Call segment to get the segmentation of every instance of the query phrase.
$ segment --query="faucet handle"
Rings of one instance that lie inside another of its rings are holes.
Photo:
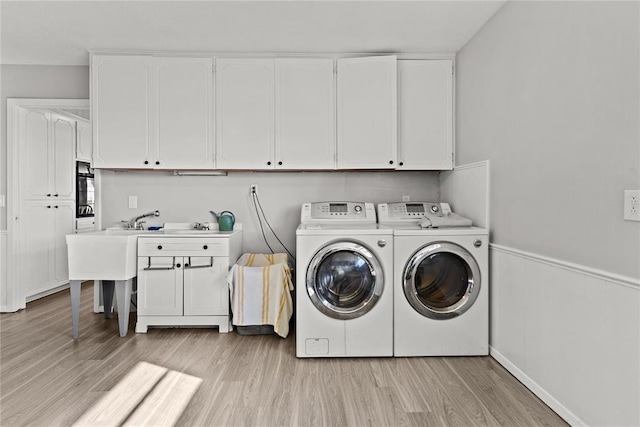
[[[147,221],[139,221],[138,220],[136,229],[140,230],[144,230],[143,224],[147,223],[145,222]]]

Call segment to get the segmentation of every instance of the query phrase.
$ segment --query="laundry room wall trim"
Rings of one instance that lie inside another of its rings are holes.
[[[498,245],[490,245],[491,286],[490,291],[490,354],[541,399],[572,425],[640,425],[640,380],[640,287],[637,280]]]
[[[640,289],[640,280],[625,276],[616,274],[601,270],[540,255],[496,244],[490,244],[491,249],[511,254],[556,267],[565,269],[580,274],[591,276],[598,279],[606,281],[610,283]]]

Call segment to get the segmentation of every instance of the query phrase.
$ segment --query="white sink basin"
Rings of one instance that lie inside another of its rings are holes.
[[[96,232],[66,235],[68,250],[69,280],[85,280],[89,279],[104,280],[126,280],[137,276],[137,240],[139,235],[150,233],[140,230],[108,230]]]

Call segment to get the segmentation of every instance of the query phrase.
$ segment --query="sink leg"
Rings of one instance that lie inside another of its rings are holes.
[[[71,280],[70,283],[71,305],[72,307],[72,335],[73,339],[77,339],[78,337],[79,313],[80,307],[80,292],[81,284],[80,280]]]
[[[104,319],[110,319],[112,310],[113,302],[113,296],[115,284],[115,281],[111,280],[102,280],[101,282],[102,286],[104,314]]]
[[[123,337],[127,336],[130,309],[130,305],[132,289],[132,279],[127,280],[119,280],[115,282],[116,292],[116,300],[118,308],[118,316],[120,336]]]

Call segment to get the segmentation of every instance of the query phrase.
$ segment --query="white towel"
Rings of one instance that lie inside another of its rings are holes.
[[[293,312],[293,304],[290,292],[293,288],[290,269],[286,262],[286,254],[244,254],[232,268],[226,278],[229,283],[232,312],[232,323],[237,326],[266,325],[273,325],[275,333],[284,338],[289,334],[289,321]]]

